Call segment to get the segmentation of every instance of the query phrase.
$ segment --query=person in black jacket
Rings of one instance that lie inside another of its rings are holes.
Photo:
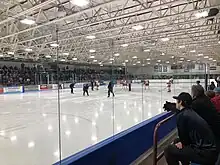
[[[204,88],[200,85],[193,85],[191,91],[192,89],[192,98],[193,96],[192,106],[191,106],[193,110],[207,122],[210,127],[216,138],[218,150],[220,153],[220,114],[216,111],[215,107],[212,103],[210,99],[205,95]],[[177,112],[177,109],[175,108],[175,104],[170,102],[166,102],[164,105],[164,109],[168,111]]]
[[[84,97],[86,92],[87,96],[89,96],[88,90],[89,88],[89,84],[87,83],[85,84],[83,84],[83,95]]]
[[[205,165],[214,165],[217,158],[218,154],[216,147],[215,137],[209,126],[206,121],[195,112],[191,109],[192,99],[189,93],[184,93],[184,92],[177,96],[172,97],[176,100],[176,108],[179,110],[176,116],[177,120],[177,125],[179,140],[165,148],[164,152],[166,160],[169,165],[179,165],[179,161],[184,165],[189,165],[190,161],[191,162],[197,163]]]
[[[74,94],[73,89],[75,85],[75,83],[72,83],[70,84],[71,94]]]
[[[113,87],[114,85],[112,81],[110,81],[108,85],[108,97],[110,97],[110,94],[111,92],[114,98],[115,95],[113,91]]]
[[[209,90],[214,90],[216,87],[214,82],[212,81],[210,85],[209,86]]]
[[[91,80],[91,90],[94,91],[94,80]]]

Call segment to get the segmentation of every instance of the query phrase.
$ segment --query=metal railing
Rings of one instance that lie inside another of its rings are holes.
[[[157,154],[158,138],[158,130],[161,126],[162,125],[167,122],[175,116],[175,114],[172,115],[159,122],[155,127],[154,131],[154,135],[153,144],[154,142],[153,147],[153,165],[157,165],[157,162],[164,156],[164,152],[162,151],[158,156]]]

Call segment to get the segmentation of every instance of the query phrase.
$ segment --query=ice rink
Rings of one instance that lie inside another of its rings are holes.
[[[75,95],[70,94],[70,89],[61,90],[60,96],[61,116],[61,133],[62,159],[90,146],[115,134],[143,121],[163,112],[162,106],[166,100],[173,101],[172,96],[177,94],[182,91],[190,92],[190,85],[185,86],[177,84],[172,85],[172,92],[168,93],[165,85],[160,84],[152,85],[148,90],[142,89],[142,84],[132,84],[132,91],[125,90],[120,87],[115,88],[116,98],[107,98],[107,91],[106,87],[102,87],[97,91],[90,91],[90,96],[82,97],[82,89],[75,89]],[[33,92],[21,94],[16,94],[0,95],[1,108],[0,115],[0,154],[1,164],[6,165],[47,165],[58,161],[59,157],[58,115],[58,106],[57,91],[47,91],[43,92]]]

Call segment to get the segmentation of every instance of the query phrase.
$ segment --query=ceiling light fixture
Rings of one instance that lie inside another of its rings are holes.
[[[161,60],[157,60],[157,62],[161,62]]]
[[[93,60],[93,62],[97,62],[97,60]]]
[[[213,60],[213,62],[216,62],[216,60]]]
[[[180,49],[185,48],[185,45],[181,45],[183,46],[179,46]]]
[[[2,54],[0,54],[0,57],[4,57],[4,55]]]
[[[70,54],[68,53],[64,53],[62,54],[68,56]]]
[[[93,49],[92,49],[88,51],[91,53],[93,53],[97,51]]]
[[[150,58],[148,58],[147,61],[150,61]]]
[[[176,57],[172,56],[170,57],[173,59]]]
[[[92,35],[90,35],[85,37],[88,39],[95,39],[96,37]]]
[[[183,59],[185,58],[180,58],[181,61],[185,60]]]
[[[110,61],[114,61],[114,58],[110,58]]]
[[[166,42],[170,40],[169,38],[162,38],[161,41]]]
[[[55,43],[50,44],[51,47],[58,47],[59,45]]]
[[[34,51],[32,49],[28,48],[26,48],[25,51],[29,52]]]
[[[192,61],[188,59],[187,61],[189,62]]]
[[[144,52],[150,52],[150,49],[145,49]]]
[[[145,29],[144,28],[144,27],[140,25],[136,25],[138,26],[134,26],[132,27],[133,29],[138,31],[139,30]]]
[[[71,60],[76,61],[78,59],[75,57]]]
[[[130,60],[125,60],[125,62],[128,62]]]
[[[150,65],[152,63],[149,62],[146,64]]]
[[[65,59],[61,59],[60,61],[65,62]]]
[[[196,52],[196,50],[192,50],[189,52],[194,53]]]
[[[104,64],[100,64],[101,68],[103,65]]]
[[[35,24],[35,21],[30,19],[24,18],[26,19],[21,20],[20,22],[27,25],[31,25]]]
[[[138,61],[136,62],[139,64],[142,62]]]
[[[14,55],[14,52],[8,52],[9,55]]]
[[[203,56],[203,54],[198,54],[198,56]]]
[[[136,59],[137,59],[137,56],[134,56],[131,58]]]
[[[207,56],[203,57],[206,59],[210,57]]]
[[[166,54],[164,53],[160,54],[163,56]]]
[[[119,53],[115,53],[114,56],[118,57],[120,54]]]
[[[133,66],[136,66],[136,64],[133,64]]]
[[[196,18],[208,17],[206,16],[208,16],[208,12],[206,11],[202,11],[204,12],[199,12],[195,14]]]
[[[209,60],[213,60],[213,58],[209,58]]]
[[[89,1],[87,0],[71,0],[71,3],[77,6],[81,7],[85,6],[89,4]]]
[[[51,58],[51,56],[49,55],[44,56],[47,58]]]
[[[123,44],[120,46],[124,47],[128,47],[128,44]]]
[[[165,62],[168,64],[171,62],[167,61]]]
[[[95,58],[95,56],[90,56],[91,59]]]

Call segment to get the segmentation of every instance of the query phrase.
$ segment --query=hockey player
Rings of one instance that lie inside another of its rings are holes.
[[[94,80],[91,80],[91,88],[93,92],[94,90]]]
[[[169,80],[167,83],[167,86],[168,92],[171,92],[171,87],[172,81]]]
[[[217,87],[220,87],[220,76],[219,76],[215,78],[216,84],[217,82]]]
[[[113,89],[114,85],[112,81],[110,81],[108,85],[108,97],[110,97],[110,94],[111,92],[114,98],[115,94],[114,95]]]
[[[73,89],[75,85],[74,81],[73,83],[69,84],[71,85],[69,86],[71,90],[71,94],[74,94]]]
[[[99,86],[100,86],[98,79],[97,81],[95,81],[96,90],[99,90]]]
[[[201,85],[199,79],[197,82],[196,80],[196,85]]]
[[[144,82],[145,90],[147,89],[147,86],[149,90],[149,80],[145,80]]]
[[[84,97],[86,92],[87,96],[89,96],[88,90],[89,88],[89,84],[87,83],[85,84],[83,84],[83,95]]]
[[[132,81],[130,80],[128,80],[128,86],[130,92],[131,90],[131,85]]]
[[[171,83],[172,84],[173,84],[173,80],[172,76],[169,80]]]
[[[125,89],[127,88],[127,81],[126,80],[122,80],[122,88]]]

